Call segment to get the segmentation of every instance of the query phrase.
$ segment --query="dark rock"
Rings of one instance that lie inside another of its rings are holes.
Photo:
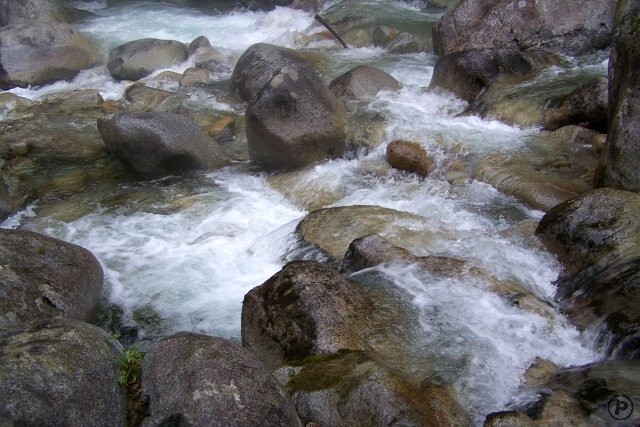
[[[439,87],[449,90],[459,97],[470,102],[486,87],[497,79],[504,77],[516,77],[523,78],[531,74],[533,70],[530,60],[517,49],[503,48],[496,49],[472,50],[457,52],[439,58],[435,65],[430,88]]]
[[[199,36],[190,43],[187,49],[188,56],[191,56],[199,50],[202,50],[213,47],[207,37],[203,36]]]
[[[300,53],[290,49],[263,43],[253,45],[246,50],[239,59],[233,71],[231,78],[231,88],[233,92],[239,96],[242,100],[251,102],[255,100],[260,92],[283,67],[295,64],[301,64],[305,67],[308,65]]]
[[[396,28],[387,26],[376,26],[373,31],[373,42],[376,47],[386,48],[394,39],[398,36],[399,32]]]
[[[637,214],[640,210],[640,195],[622,190],[602,188],[590,192],[554,207],[540,221],[536,233],[550,249],[556,253],[569,272],[574,272],[586,266],[593,264],[605,254],[620,251],[627,247],[640,244],[640,220]]]
[[[395,37],[386,47],[387,52],[393,54],[402,54],[417,53],[422,51],[421,47],[415,37],[411,34],[406,32],[402,32]]]
[[[72,22],[71,9],[66,7],[61,1],[57,0],[0,0],[0,26],[7,26],[15,24],[19,24],[41,20],[64,22],[68,23]]]
[[[151,74],[155,71],[164,68],[183,62],[187,59],[187,50],[183,43],[173,40],[163,40],[148,38],[129,42],[112,49],[109,55],[107,66],[110,73],[116,80],[138,80]]]
[[[179,114],[164,112],[155,112],[151,113],[119,113],[98,120],[98,129],[109,151],[121,159],[137,173],[143,176],[159,176],[184,171],[213,169],[226,164],[227,160],[218,144],[206,136],[190,118]]]
[[[300,422],[287,395],[251,352],[226,339],[182,332],[159,341],[151,347],[143,362],[143,393],[149,396],[149,408],[150,416],[143,421],[143,426],[167,425],[167,420],[178,417],[181,425],[236,426],[270,425],[275,426],[301,426]]]
[[[603,170],[598,180],[598,186],[605,186],[634,191],[640,191],[640,114],[637,107],[640,103],[640,33],[638,29],[640,12],[640,4],[636,1],[618,2],[617,7],[612,51],[609,68],[609,131]]]
[[[0,89],[7,89],[18,86],[23,87],[30,85],[40,85],[59,80],[64,80],[73,78],[83,69],[89,68],[98,63],[101,59],[94,44],[72,27],[64,23],[44,21],[39,21],[34,23],[18,24],[7,27],[0,28]]]
[[[280,68],[264,67],[258,78],[267,77],[267,68],[271,69],[270,78],[264,85],[257,96],[249,105],[246,112],[247,127],[246,131],[251,159],[272,168],[295,169],[328,158],[336,158],[342,155],[346,146],[346,114],[344,106],[330,91],[308,63],[295,59]],[[281,56],[281,48],[264,45],[255,45],[247,51],[255,51],[258,56],[271,50],[278,63],[282,62],[287,63],[288,55]],[[237,65],[233,76],[240,76],[242,68]],[[260,66],[253,71],[260,71]]]
[[[414,142],[402,140],[394,140],[388,144],[386,152],[387,162],[393,167],[397,169],[414,173],[422,177],[426,177],[432,170],[434,166],[434,162],[420,144]]]
[[[0,334],[16,330],[27,322],[62,316],[72,319],[83,320],[89,319],[102,296],[103,284],[103,272],[99,263],[93,255],[84,248],[39,234],[26,231],[0,229]]]
[[[294,375],[289,378],[286,386],[290,391],[298,413],[305,424],[326,425],[352,425],[356,419],[359,425],[381,426],[386,425],[470,425],[470,421],[455,399],[453,392],[447,388],[431,384],[427,382],[409,381],[360,352],[343,352],[337,355],[311,358],[304,362],[301,369]]]
[[[517,411],[504,411],[502,412],[498,412],[487,415],[483,427],[535,427],[537,424],[531,418],[524,414]]]
[[[608,101],[608,81],[605,77],[600,77],[580,87],[569,94],[561,98],[552,100],[552,104],[543,113],[541,119],[541,124],[548,129],[555,130],[563,126],[573,124],[583,126],[603,132],[607,133]]]
[[[120,349],[102,329],[81,322],[64,319],[55,319],[34,326],[26,331],[0,339],[0,425],[43,425],[106,426],[124,426],[126,421],[126,407],[124,390],[118,383],[118,365],[116,359],[121,353]]]
[[[533,48],[546,50],[572,55],[603,49],[609,47],[613,23],[613,2],[606,0],[582,1],[565,3],[552,0],[531,1],[493,0],[462,0],[442,18],[433,28],[433,41],[435,53],[441,57],[454,53],[471,50],[502,49],[528,50]]]
[[[243,345],[254,351],[269,368],[275,368],[287,361],[300,360],[310,356],[335,353],[344,349],[357,350],[362,348],[361,331],[365,326],[367,314],[371,307],[361,293],[337,272],[317,262],[305,261],[296,261],[289,263],[263,284],[253,289],[245,295],[242,312],[242,337]]]
[[[400,87],[400,83],[390,75],[380,69],[366,65],[360,65],[338,77],[332,81],[329,87],[335,96],[349,99],[364,100],[373,98],[380,90],[398,90]]]
[[[378,234],[373,234],[353,240],[348,249],[340,266],[340,271],[345,274],[348,274],[394,260],[400,260],[415,261],[416,257],[407,250],[390,242]]]

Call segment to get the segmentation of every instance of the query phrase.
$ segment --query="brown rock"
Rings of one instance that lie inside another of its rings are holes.
[[[434,166],[434,162],[420,144],[414,142],[402,140],[394,140],[387,145],[386,155],[388,163],[394,168],[414,173],[420,176],[424,177],[428,176]]]

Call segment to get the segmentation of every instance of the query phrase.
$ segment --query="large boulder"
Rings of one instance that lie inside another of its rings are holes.
[[[607,0],[580,0],[568,2],[559,2],[555,0],[523,0],[519,1],[507,0],[462,0],[442,18],[433,28],[433,43],[435,53],[441,57],[462,51],[507,48],[519,50],[538,48],[570,55],[575,55],[609,47],[613,23],[613,14],[614,2]]]
[[[183,43],[173,40],[164,40],[148,38],[129,42],[112,49],[109,55],[107,66],[110,73],[116,80],[138,80],[151,74],[157,70],[169,67],[182,62],[186,60],[188,56],[187,49]]]
[[[362,350],[362,332],[365,328],[367,315],[371,308],[368,302],[355,286],[347,281],[337,272],[319,263],[310,261],[295,261],[289,263],[263,284],[253,289],[245,295],[242,311],[242,337],[243,345],[254,351],[267,366],[273,369],[288,361],[300,360],[316,355],[336,353],[341,350]]]
[[[291,49],[264,43],[259,43],[252,46],[245,51],[239,59],[233,71],[231,78],[231,90],[244,101],[250,102],[256,99],[259,93],[262,89],[283,67],[294,64],[308,65],[301,54]]]
[[[615,31],[609,69],[609,130],[603,169],[599,179],[599,186],[608,186],[633,191],[640,191],[640,114],[637,107],[640,103],[640,31],[638,31],[638,16],[640,16],[640,4],[636,1],[618,1],[617,6]]]
[[[50,20],[64,22],[69,22],[69,10],[58,0],[0,0],[0,26],[5,26],[32,21],[41,20]]]
[[[459,97],[470,102],[486,87],[498,79],[505,77],[513,77],[523,78],[531,74],[534,69],[532,62],[528,57],[517,49],[509,48],[497,48],[493,49],[478,49],[456,52],[439,58],[435,65],[430,86],[432,88],[439,87],[449,90]]]
[[[101,58],[95,45],[72,27],[65,23],[49,21],[40,21],[33,23],[18,24],[0,28],[0,89],[7,89],[18,86],[40,85],[59,80],[66,80],[75,77],[81,70],[89,68],[99,62]]]
[[[149,396],[149,417],[143,421],[143,426],[174,425],[241,426],[267,425],[272,426],[301,426],[300,422],[288,397],[276,381],[265,369],[253,353],[226,339],[182,332],[159,341],[150,348],[144,359],[142,372],[143,394]]]
[[[323,159],[341,157],[346,147],[346,112],[343,103],[335,97],[308,62],[290,61],[268,74],[269,78],[256,97],[249,105],[246,112],[246,132],[250,155],[253,160],[272,168],[289,169],[296,169]],[[250,50],[268,51],[269,47],[262,45],[254,45]],[[274,52],[280,52],[280,48],[274,47]],[[277,56],[278,63],[282,58]]]
[[[360,65],[341,75],[332,81],[329,87],[335,96],[348,99],[365,100],[373,98],[380,90],[396,90],[400,88],[400,83],[390,75],[380,69],[367,65]]]
[[[605,77],[600,77],[589,82],[581,86],[567,95],[559,98],[553,99],[551,104],[543,113],[541,119],[541,124],[547,129],[555,130],[567,125],[580,125],[607,133],[608,103],[608,81]]]
[[[28,322],[61,316],[73,319],[88,320],[102,295],[103,285],[103,272],[98,260],[88,251],[81,247],[36,233],[16,230],[0,229],[0,334],[12,332],[19,329]]]
[[[439,425],[470,425],[470,421],[455,399],[455,395],[448,387],[438,386],[425,381],[408,381],[378,361],[374,361],[362,352],[343,352],[336,355],[309,359],[301,368],[283,368],[283,371],[296,372],[288,378],[286,386],[291,392],[294,403],[302,421],[307,425],[338,426],[357,424],[371,426],[406,425],[434,426]]]
[[[112,341],[107,333],[96,327],[81,322],[64,319],[54,319],[41,324],[36,324],[20,333],[0,339],[0,425],[29,425],[122,426],[126,424],[126,405],[124,389],[118,384],[118,366],[117,359],[121,353],[120,347]]]
[[[205,135],[192,119],[183,115],[166,112],[153,112],[151,113],[118,113],[98,120],[98,129],[109,151],[121,159],[138,174],[144,176],[158,176],[185,171],[214,169],[228,163],[218,143]]]
[[[554,208],[541,220],[536,232],[549,248],[558,254],[565,267],[566,272],[558,281],[558,296],[565,310],[581,328],[593,328],[597,334],[597,341],[604,353],[615,358],[640,358],[640,294],[638,285],[640,266],[640,223],[636,217],[640,204],[640,196],[631,192],[607,188],[602,188],[565,202]]]

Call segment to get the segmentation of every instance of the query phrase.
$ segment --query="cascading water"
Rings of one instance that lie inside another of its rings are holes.
[[[245,165],[232,166],[194,179],[196,190],[186,194],[174,181],[158,182],[132,189],[130,183],[122,185],[120,201],[107,204],[97,196],[80,202],[91,211],[74,220],[62,221],[36,204],[1,225],[33,229],[84,246],[96,255],[105,269],[110,301],[124,308],[125,316],[138,322],[142,333],[152,337],[182,330],[239,338],[241,305],[244,294],[279,270],[296,242],[295,225],[307,213],[298,201],[325,192],[328,205],[343,206],[362,204],[383,206],[419,215],[436,237],[427,243],[407,247],[418,255],[434,254],[460,257],[501,280],[514,280],[538,298],[551,302],[560,265],[531,235],[520,231],[534,224],[542,215],[481,182],[450,179],[446,172],[452,161],[460,160],[469,168],[484,155],[498,151],[507,153],[519,150],[535,135],[535,131],[473,116],[460,115],[468,105],[450,95],[426,91],[436,58],[431,54],[389,55],[380,49],[328,50],[329,65],[324,64],[323,77],[328,80],[362,63],[374,65],[394,75],[404,86],[402,91],[381,93],[374,101],[358,105],[360,109],[381,114],[386,118],[382,144],[356,159],[328,161],[290,176],[286,186],[295,197],[287,198],[270,185],[267,175],[248,170]],[[406,266],[384,265],[377,270],[410,295],[426,338],[423,344],[442,364],[436,370],[456,387],[462,401],[480,423],[488,412],[502,409],[519,386],[521,374],[537,355],[563,366],[586,363],[597,358],[574,327],[559,314],[545,317],[508,304],[480,283],[449,279],[435,279]],[[251,43],[264,42],[318,50],[324,43],[309,40],[318,30],[310,14],[281,7],[271,12],[235,12],[211,16],[167,3],[127,2],[126,6],[107,7],[103,1],[77,3],[99,15],[81,25],[80,30],[99,41],[105,51],[122,42],[147,37],[174,39],[187,42],[203,34],[233,62]],[[384,155],[386,144],[397,137],[417,141],[436,157],[437,171],[426,181],[388,168]],[[13,89],[16,94],[36,100],[56,91],[97,87],[105,98],[118,99],[130,82],[113,83],[103,67],[81,73],[75,80],[34,89]],[[369,0],[358,3],[375,5],[371,14],[397,15],[403,21],[414,15],[414,23],[435,22],[437,15],[424,14],[402,3]],[[139,194],[158,186],[165,197],[146,199]],[[221,98],[208,100],[231,112],[237,108]],[[584,66],[585,72],[603,73],[606,63]],[[336,2],[329,14],[339,12],[346,2]],[[222,71],[217,78],[225,82],[231,73]],[[446,364],[464,367],[453,374]],[[181,72],[190,64],[182,64],[174,69]]]

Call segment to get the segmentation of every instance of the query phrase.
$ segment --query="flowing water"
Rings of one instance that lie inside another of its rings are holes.
[[[467,104],[451,95],[427,91],[436,58],[432,54],[391,55],[374,48],[339,50],[329,41],[313,36],[321,31],[309,13],[282,8],[269,12],[236,12],[214,15],[164,2],[126,2],[125,6],[108,7],[101,0],[77,3],[99,15],[79,27],[106,51],[121,42],[147,37],[169,38],[187,42],[203,34],[228,57],[230,70],[238,56],[253,43],[266,42],[322,52],[327,56],[320,72],[327,81],[358,64],[367,63],[386,70],[404,84],[401,92],[380,94],[373,102],[350,105],[363,111],[379,113],[386,118],[381,145],[356,158],[327,161],[287,177],[288,192],[278,192],[267,175],[240,164],[182,182],[175,178],[143,183],[123,183],[108,200],[97,192],[74,196],[65,202],[83,206],[83,213],[63,221],[37,202],[2,225],[29,228],[82,245],[95,253],[105,269],[110,301],[123,309],[126,321],[140,325],[142,337],[152,338],[184,329],[239,339],[241,302],[245,293],[271,276],[298,253],[294,226],[307,214],[304,201],[323,193],[331,206],[376,205],[420,215],[435,238],[407,247],[418,255],[435,254],[462,258],[500,280],[513,280],[542,301],[552,302],[560,265],[531,234],[542,214],[482,183],[467,179],[476,161],[489,153],[518,151],[536,139],[536,131],[464,114]],[[488,412],[503,409],[518,387],[522,373],[537,355],[563,366],[582,364],[599,358],[586,339],[558,313],[547,317],[510,304],[479,282],[431,277],[411,268],[388,265],[377,269],[411,298],[424,333],[423,347],[439,361],[437,372],[455,386],[464,405],[479,423]],[[409,28],[424,27],[439,19],[437,13],[420,12],[415,4],[366,0],[334,2],[325,15],[337,19],[353,4],[369,21]],[[389,169],[385,161],[386,144],[397,137],[417,141],[436,157],[437,171],[427,180]],[[97,88],[106,99],[119,99],[129,82],[113,83],[103,66],[81,73],[75,80],[38,88],[14,89],[14,93],[36,100],[56,91],[80,88]],[[601,59],[585,66],[574,64],[567,68],[593,74],[607,73]],[[221,97],[208,101],[229,111],[244,112]],[[555,69],[542,76],[550,81],[562,73]],[[223,71],[216,78],[224,84],[231,72]],[[180,72],[189,66],[188,62],[173,69]]]

